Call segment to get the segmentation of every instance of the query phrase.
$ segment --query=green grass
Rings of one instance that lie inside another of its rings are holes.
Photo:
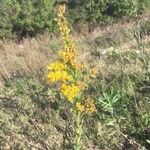
[[[146,7],[149,12],[150,6],[150,1],[148,0],[147,1],[147,6]]]

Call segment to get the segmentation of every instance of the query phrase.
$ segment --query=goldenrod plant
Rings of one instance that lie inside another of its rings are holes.
[[[58,91],[61,96],[62,97],[66,99],[72,106],[72,112],[76,119],[75,132],[75,137],[73,145],[74,145],[75,149],[75,150],[79,150],[83,149],[82,139],[83,131],[84,116],[87,114],[92,113],[96,111],[95,103],[94,102],[89,95],[85,94],[86,90],[88,89],[88,85],[93,77],[95,77],[97,72],[94,68],[90,69],[87,65],[83,65],[79,62],[76,48],[73,40],[70,33],[70,29],[66,18],[65,15],[66,6],[64,5],[58,5],[57,8],[57,18],[55,19],[59,30],[62,41],[62,47],[63,49],[58,52],[58,59],[54,62],[48,65],[48,70],[47,79],[49,83],[54,84],[58,83],[57,84]]]

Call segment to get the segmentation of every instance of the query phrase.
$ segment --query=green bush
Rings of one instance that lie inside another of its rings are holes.
[[[24,1],[20,1],[19,3],[21,10],[19,14],[17,19],[15,20],[14,25],[14,29],[17,33],[18,34],[22,36],[31,35],[29,36],[34,36],[38,33],[42,33],[43,32],[47,29],[49,30],[53,30],[54,20],[54,1],[52,0],[28,0]]]
[[[13,36],[12,35],[13,25],[13,21],[17,19],[18,14],[20,10],[19,3],[18,4],[17,0],[7,0],[3,1],[0,1],[0,38],[7,37]]]
[[[81,2],[81,7],[82,11],[84,8],[86,15],[86,20],[92,22],[98,23],[101,21],[108,21],[112,18],[121,18],[125,16],[130,17],[134,16],[140,13],[144,10],[147,0],[119,0],[121,1],[115,0],[85,0]]]
[[[1,38],[6,37],[10,37],[14,32],[19,36],[34,36],[38,33],[44,32],[47,29],[52,31],[54,28],[54,0],[22,0],[24,1],[16,0],[8,0],[4,1],[0,1],[0,36]]]
[[[47,30],[52,31],[54,31],[55,27],[54,16],[55,18],[55,3],[59,1],[62,2],[63,0],[5,0],[1,1],[0,2],[0,38],[5,38],[12,37],[12,34],[20,36],[18,37],[29,36],[34,36]],[[97,24],[105,22],[108,22],[113,19],[120,18],[125,17],[123,16],[131,17],[143,12],[143,11],[148,0],[119,0],[121,1],[115,0],[83,0],[85,1],[77,0],[68,0],[68,4],[69,8],[68,15],[70,19],[71,24],[75,24],[74,25],[73,27],[77,27],[77,24],[84,24],[89,23],[89,24],[93,23]]]
[[[27,0],[25,1],[20,1],[19,3],[21,12],[20,10],[20,12],[17,19],[15,20],[14,25],[14,31],[16,31],[19,36],[25,36],[29,35],[30,36],[34,36],[38,33],[42,33],[43,32],[47,29],[49,30],[53,30],[54,10],[54,1],[44,0]]]

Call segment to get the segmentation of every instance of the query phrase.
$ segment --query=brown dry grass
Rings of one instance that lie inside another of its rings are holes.
[[[46,65],[55,58],[57,50],[60,50],[60,42],[59,38],[55,36],[51,37],[50,35],[46,34],[31,39],[29,38],[25,39],[19,43],[17,43],[14,41],[0,41],[0,85],[2,85],[5,81],[10,79],[13,77],[23,75],[27,75],[36,71],[42,68],[45,68]],[[77,47],[79,51],[79,59],[85,62],[91,61],[91,52],[96,51],[100,52],[101,51],[105,52],[106,51],[108,46],[107,45],[105,49],[102,45],[95,45],[95,41],[97,40],[101,42],[102,44],[101,40],[109,38],[110,39],[114,41],[119,43],[119,49],[124,52],[133,49],[137,46],[137,44],[131,32],[132,28],[134,28],[135,24],[135,21],[131,22],[122,24],[122,22],[117,23],[112,26],[108,26],[104,28],[96,28],[92,33],[88,34],[86,34],[86,36],[79,35],[75,35],[74,38],[77,45]],[[105,60],[103,59],[99,59],[94,61],[97,66],[98,66],[102,69],[103,65],[105,68]],[[146,43],[150,43],[150,38],[145,36],[142,40]],[[145,18],[140,18],[141,20],[139,21],[147,21],[149,17],[147,14]],[[93,59],[92,62],[93,64]]]
[[[20,43],[19,44],[13,41],[6,41],[0,42],[0,84],[1,84],[6,80],[10,79],[13,76],[22,75],[30,73],[42,68],[53,58],[54,58],[54,51],[53,53],[50,47],[51,40],[50,37],[46,36],[43,36],[41,40],[41,37],[40,37],[36,39],[26,39],[24,40]],[[53,41],[55,40],[54,38]]]
[[[6,41],[0,41],[0,85],[3,85],[4,82],[16,76],[28,75],[29,74],[37,71],[43,68],[46,68],[46,65],[55,59],[56,55],[55,55],[58,49],[60,50],[60,44],[59,37],[58,39],[55,35],[52,39],[50,35],[45,35],[47,34],[43,35],[42,35],[36,38],[29,38],[25,39],[19,43],[10,40]]]

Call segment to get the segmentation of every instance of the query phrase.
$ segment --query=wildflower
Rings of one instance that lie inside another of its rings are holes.
[[[61,70],[66,70],[67,69],[67,65],[66,65],[61,62],[57,61],[55,62],[50,64],[47,68],[50,70],[60,71]]]
[[[72,80],[72,76],[70,75],[65,71],[52,71],[48,73],[47,77],[48,81],[52,82],[63,81],[63,82],[70,81]]]
[[[66,5],[59,5],[58,10],[59,13],[56,14],[59,16],[63,16],[65,12],[66,8]]]
[[[81,112],[85,111],[85,106],[80,103],[82,102],[77,102],[76,105],[77,110]]]
[[[84,103],[85,108],[85,112],[90,113],[92,113],[96,111],[96,107],[95,106],[94,101],[89,98],[85,100]]]
[[[65,5],[59,5],[57,11],[57,17],[55,20],[57,21],[57,25],[60,32],[61,38],[62,38],[63,50],[58,53],[58,61],[55,62],[50,64],[47,68],[48,68],[49,72],[47,76],[48,81],[53,82],[61,81],[59,85],[60,89],[60,94],[64,96],[68,101],[72,103],[73,109],[77,112],[76,121],[76,126],[75,131],[76,135],[75,140],[76,142],[75,149],[81,149],[82,141],[81,142],[82,132],[83,118],[81,114],[82,113],[91,113],[97,110],[95,106],[94,101],[89,98],[85,99],[82,99],[85,89],[89,83],[91,79],[91,77],[95,77],[97,73],[97,69],[89,70],[89,67],[82,64],[79,64],[79,62],[77,58],[76,49],[74,43],[70,34],[70,31],[67,20],[64,15],[66,7]]]
[[[73,64],[75,60],[76,56],[76,53],[73,51],[74,52],[70,51],[60,51],[58,55],[59,55],[60,59],[65,63],[68,63]]]
[[[64,84],[61,85],[61,91],[60,89],[61,94],[65,96],[68,100],[68,101],[73,102],[74,98],[77,96],[80,91],[80,88],[76,85],[74,83],[70,84],[69,85],[64,83]]]
[[[66,7],[65,5],[60,5],[57,10],[57,18],[55,19],[57,22],[58,27],[60,32],[60,34],[62,37],[64,46],[65,46],[66,48],[65,44],[66,46],[66,43],[68,48],[68,42],[69,44],[71,42],[70,46],[71,45],[72,47],[72,43],[70,38],[69,39],[70,30],[68,26],[68,24],[67,20],[64,15]]]
[[[76,107],[78,111],[88,113],[92,113],[96,111],[96,107],[95,106],[94,101],[89,98],[83,101],[79,102],[76,103]]]

